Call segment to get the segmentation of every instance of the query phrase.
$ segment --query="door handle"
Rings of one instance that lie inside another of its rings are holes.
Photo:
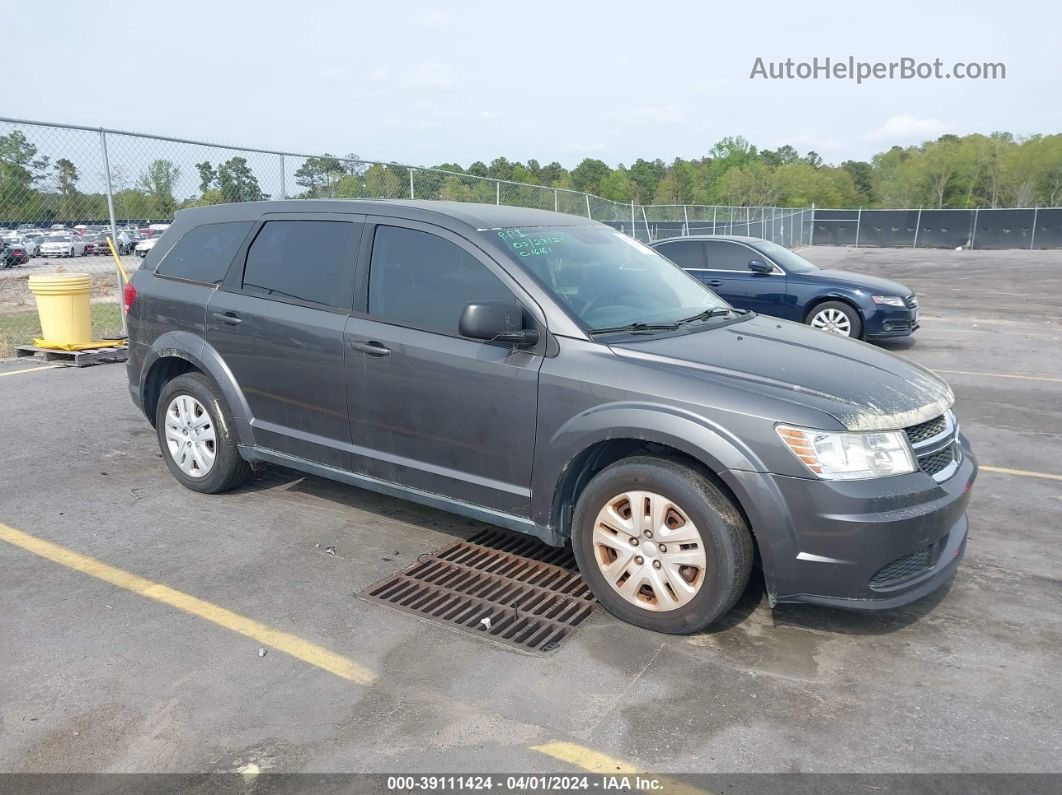
[[[228,312],[224,313],[218,312],[214,312],[212,315],[214,319],[224,324],[235,326],[242,323],[242,319],[233,312]]]
[[[716,279],[714,279],[707,282],[709,286],[715,288],[723,286],[723,281]]]
[[[358,341],[351,341],[350,346],[353,350],[365,353],[371,356],[378,357],[386,356],[390,354],[391,350],[380,343],[375,341],[362,342]]]

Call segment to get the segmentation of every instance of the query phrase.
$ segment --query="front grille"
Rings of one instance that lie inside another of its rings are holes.
[[[918,458],[919,468],[924,472],[932,476],[942,471],[952,463],[955,459],[954,443],[943,449],[927,455]]]
[[[870,588],[879,588],[892,586],[913,578],[923,573],[933,565],[933,553],[937,545],[930,545],[893,561],[880,569],[869,581]]]
[[[905,431],[912,445],[916,445],[926,440],[934,437],[944,432],[947,427],[947,422],[944,414],[922,423],[906,428]]]

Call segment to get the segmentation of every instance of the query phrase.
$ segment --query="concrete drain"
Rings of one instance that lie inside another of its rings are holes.
[[[363,590],[358,597],[386,605],[526,651],[549,653],[597,608],[597,603],[579,574],[570,550],[550,547],[531,537],[494,529],[482,531],[470,539],[453,542],[432,553],[422,554],[412,566]]]

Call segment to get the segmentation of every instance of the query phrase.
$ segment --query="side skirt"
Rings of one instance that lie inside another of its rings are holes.
[[[558,537],[552,528],[538,524],[526,518],[450,499],[444,496],[430,493],[363,475],[312,462],[275,451],[241,445],[238,449],[242,457],[249,462],[262,461],[293,469],[389,496],[398,498],[533,536],[552,546],[564,546],[565,540]]]

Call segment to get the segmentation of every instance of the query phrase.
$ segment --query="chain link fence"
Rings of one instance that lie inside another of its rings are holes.
[[[902,211],[817,210],[813,208],[679,205],[643,205],[613,201],[574,190],[504,181],[478,175],[330,155],[317,156],[211,144],[189,140],[70,125],[59,125],[0,117],[0,230],[5,248],[0,270],[0,358],[11,356],[15,347],[41,335],[35,305],[27,284],[30,274],[63,271],[87,272],[92,277],[91,308],[94,337],[101,339],[122,335],[120,276],[105,239],[116,241],[126,273],[136,270],[147,250],[181,208],[221,203],[290,198],[407,198],[491,203],[558,211],[601,221],[644,242],[685,235],[728,234],[764,238],[792,248],[813,244],[866,245],[964,245],[988,246],[991,240],[1017,240],[1019,245],[1062,246],[1062,210]],[[964,213],[970,220],[940,221],[936,213]],[[982,221],[998,212],[994,237]],[[971,233],[965,236],[957,231],[965,222]]]

